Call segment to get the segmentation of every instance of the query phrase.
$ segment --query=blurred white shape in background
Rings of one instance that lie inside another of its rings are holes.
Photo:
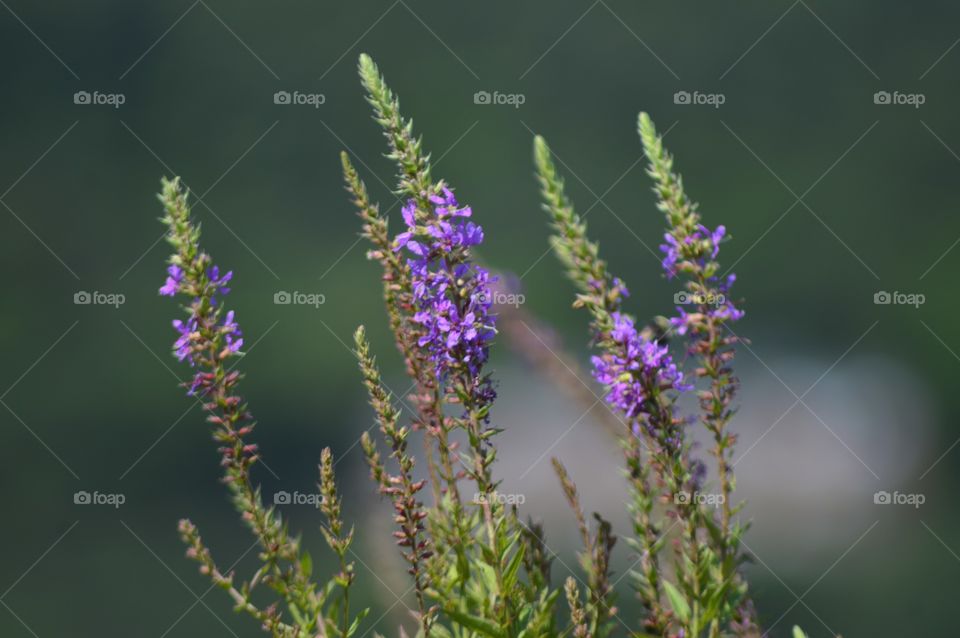
[[[831,368],[837,357],[789,352],[764,356],[764,363],[742,349],[735,366],[743,383],[732,428],[740,437],[735,454],[738,497],[749,502],[743,515],[755,521],[746,542],[768,562],[768,552],[781,568],[803,568],[804,557],[811,553],[838,554],[881,515],[872,499],[876,491],[910,491],[944,450],[933,449],[936,417],[930,392],[916,375],[894,360],[879,355],[851,353]],[[506,429],[498,436],[499,456],[496,475],[503,478],[501,493],[523,495],[522,515],[545,521],[548,545],[572,567],[577,538],[549,458],[560,457],[579,487],[585,509],[599,512],[614,523],[615,533],[628,534],[629,524],[624,508],[626,498],[619,447],[600,420],[606,407],[598,401],[592,407],[570,399],[529,369],[499,367],[500,395],[494,415],[496,424]],[[697,456],[707,460],[709,443],[702,426],[694,426],[699,446]],[[599,396],[600,390],[590,378],[582,379]]]

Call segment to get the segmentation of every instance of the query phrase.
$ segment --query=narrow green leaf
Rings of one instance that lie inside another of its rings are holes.
[[[504,574],[504,582],[505,588],[508,592],[512,590],[513,586],[516,581],[517,574],[519,569],[522,564],[522,560],[525,552],[525,545],[520,544],[513,556]]]
[[[672,607],[678,618],[684,623],[688,622],[690,615],[690,608],[685,598],[673,583],[664,580],[663,585]]]
[[[345,638],[350,638],[357,630],[359,626],[363,619],[367,616],[369,612],[369,607],[359,612],[347,630]]]
[[[467,628],[493,638],[506,638],[506,634],[501,631],[499,627],[487,620],[468,615],[454,608],[447,608],[446,613],[457,623]]]

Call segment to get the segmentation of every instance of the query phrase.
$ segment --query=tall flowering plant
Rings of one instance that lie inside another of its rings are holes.
[[[224,482],[241,517],[260,546],[260,566],[253,575],[238,580],[235,574],[220,570],[194,524],[185,518],[179,525],[180,536],[188,548],[188,556],[200,564],[200,571],[231,597],[237,610],[250,614],[275,638],[307,638],[320,635],[351,638],[367,610],[351,616],[349,596],[354,577],[353,563],[348,558],[354,531],[345,531],[333,470],[333,460],[329,447],[320,453],[320,507],[327,523],[322,529],[325,540],[338,559],[339,567],[327,582],[317,582],[312,575],[312,558],[300,545],[299,538],[291,535],[277,510],[264,504],[259,488],[252,482],[251,471],[259,459],[256,445],[247,441],[256,423],[237,389],[242,375],[234,368],[242,354],[243,339],[234,311],[223,309],[232,272],[222,273],[200,246],[200,227],[191,219],[188,199],[178,179],[164,180],[160,198],[164,207],[168,242],[174,247],[164,284],[159,291],[161,295],[184,298],[184,318],[172,321],[177,337],[173,346],[175,356],[191,367],[191,378],[184,385],[188,394],[200,400],[219,447]],[[253,600],[254,590],[271,588],[279,600],[264,607]]]
[[[375,490],[392,504],[395,542],[411,576],[418,638],[605,638],[621,633],[632,638],[754,637],[759,633],[743,575],[737,507],[730,505],[734,484],[730,457],[735,438],[728,430],[738,383],[730,368],[738,339],[729,326],[744,314],[728,297],[734,277],[720,277],[717,257],[726,229],[704,227],[648,117],[640,115],[640,131],[667,224],[662,250],[664,275],[681,280],[692,303],[678,309],[676,317],[644,327],[626,310],[627,286],[611,274],[567,197],[545,141],[537,137],[535,156],[546,209],[553,221],[555,249],[577,289],[576,304],[590,312],[594,378],[603,387],[605,400],[620,424],[633,534],[625,540],[638,555],[630,570],[643,613],[639,622],[625,622],[616,606],[613,527],[598,514],[586,517],[576,485],[559,459],[552,462],[583,544],[579,557],[584,579],[572,574],[558,587],[544,529],[501,499],[496,471],[496,381],[487,366],[499,323],[492,301],[497,278],[477,262],[485,234],[471,207],[462,204],[449,184],[432,176],[429,158],[376,65],[364,54],[358,63],[361,80],[396,167],[401,229],[395,235],[345,151],[341,155],[345,184],[361,221],[369,258],[379,263],[389,326],[412,383],[405,414],[384,384],[364,326],[354,333],[355,353],[379,434],[362,433],[361,442]],[[318,506],[326,521],[320,530],[333,557],[330,577],[317,581],[312,559],[275,509],[265,504],[252,475],[260,454],[249,438],[256,424],[239,391],[243,338],[235,312],[225,307],[233,272],[222,272],[200,246],[200,227],[191,219],[186,190],[177,179],[164,180],[161,195],[172,253],[160,294],[183,300],[184,317],[174,320],[173,354],[191,369],[185,393],[202,403],[219,448],[225,483],[240,516],[260,546],[260,567],[246,578],[220,570],[194,524],[183,519],[179,532],[199,570],[275,638],[352,638],[369,610],[352,610],[349,597],[356,578],[352,557],[354,532],[343,521],[330,448],[321,451]],[[724,505],[717,515],[694,497],[706,484],[706,466],[694,457],[688,430],[696,419],[711,433]],[[697,416],[683,416],[677,401],[683,393],[697,393],[700,408]],[[668,574],[666,543],[673,538],[673,574]],[[275,602],[264,605],[262,589],[273,590]],[[687,356],[675,360],[678,341]],[[423,449],[410,445],[416,432]],[[425,461],[426,479],[416,468]]]
[[[665,214],[668,226],[664,236],[662,265],[666,278],[684,278],[686,290],[678,296],[693,301],[691,312],[677,306],[678,315],[665,322],[665,330],[655,327],[639,328],[636,319],[622,308],[629,291],[620,279],[611,275],[565,192],[547,144],[541,136],[535,139],[535,157],[544,203],[554,229],[553,246],[578,290],[575,306],[586,308],[591,316],[591,337],[598,354],[592,356],[593,376],[605,388],[604,400],[624,421],[622,437],[631,496],[634,536],[629,543],[637,551],[639,568],[633,572],[636,591],[645,611],[643,623],[655,635],[686,636],[753,635],[757,633],[746,583],[738,570],[744,558],[739,549],[743,529],[731,520],[738,508],[730,505],[734,485],[730,456],[735,438],[727,429],[738,384],[730,367],[737,338],[728,325],[744,315],[728,298],[735,276],[720,278],[717,259],[726,228],[707,229],[702,223],[696,205],[689,201],[650,118],[641,112],[639,130],[658,197],[658,208]],[[700,420],[713,436],[721,493],[719,518],[697,496],[705,485],[706,467],[692,455],[689,430],[690,418],[681,414],[677,402],[681,394],[695,391],[700,401]],[[673,579],[666,578],[660,560],[664,538],[677,528]],[[671,353],[670,341],[678,338],[696,365],[692,374],[684,372]]]
[[[382,265],[386,306],[395,340],[415,389],[410,398],[414,409],[409,426],[396,426],[399,417],[380,381],[363,330],[356,334],[357,353],[377,419],[396,469],[390,473],[372,437],[363,438],[363,447],[375,482],[398,511],[396,536],[411,567],[419,608],[420,631],[424,635],[481,634],[499,638],[524,635],[547,636],[555,634],[554,604],[560,592],[551,588],[542,529],[521,521],[515,508],[508,509],[497,493],[499,482],[494,473],[496,428],[491,423],[496,390],[486,365],[496,330],[496,318],[491,311],[495,277],[477,263],[472,252],[484,241],[484,229],[475,221],[472,207],[461,204],[449,185],[432,177],[430,162],[410,122],[402,117],[397,99],[370,58],[360,56],[360,77],[398,169],[397,195],[401,198],[403,229],[394,236],[345,152],[342,156],[345,181],[363,223],[364,235],[372,245],[368,255]],[[410,430],[422,431],[432,497],[430,505],[418,500],[425,483],[412,481],[413,455],[405,443]]]

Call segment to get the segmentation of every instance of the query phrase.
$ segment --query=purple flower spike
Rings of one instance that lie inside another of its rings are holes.
[[[592,357],[593,377],[607,388],[606,401],[630,419],[649,412],[646,405],[652,390],[670,389],[682,392],[692,389],[692,385],[684,384],[683,375],[674,363],[667,346],[645,338],[636,330],[633,319],[616,311],[611,316],[615,323],[609,337],[616,343],[602,355]]]
[[[495,333],[495,319],[490,313],[492,295],[489,287],[494,280],[485,269],[469,263],[466,249],[481,243],[484,237],[481,226],[463,219],[473,214],[469,207],[460,208],[452,191],[444,186],[439,194],[430,194],[427,199],[433,207],[423,226],[419,226],[415,216],[416,202],[411,199],[403,208],[403,217],[408,229],[395,237],[394,250],[407,249],[411,255],[406,262],[410,268],[415,310],[412,318],[423,330],[417,344],[427,351],[440,379],[457,368],[475,376],[488,357],[489,345]]]

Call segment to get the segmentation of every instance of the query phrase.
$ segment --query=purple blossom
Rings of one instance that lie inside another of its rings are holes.
[[[192,316],[185,322],[178,319],[172,321],[173,327],[181,334],[174,344],[174,351],[179,361],[187,360],[191,366],[195,365],[193,353],[193,348],[194,336],[198,330],[198,323],[196,318]]]
[[[660,250],[666,254],[662,262],[662,267],[666,272],[668,278],[672,278],[675,273],[675,266],[680,257],[679,244],[676,238],[668,232],[663,235],[666,243],[659,246]]]
[[[677,271],[677,263],[689,259],[702,268],[705,264],[705,257],[708,253],[711,259],[715,260],[718,256],[720,244],[726,233],[725,226],[719,225],[713,232],[701,224],[697,224],[696,229],[679,240],[672,232],[664,233],[665,243],[658,247],[665,255],[662,261],[662,267],[666,272],[668,279],[676,275]]]
[[[211,295],[220,294],[226,295],[230,292],[230,288],[225,286],[233,278],[233,272],[229,271],[221,277],[219,267],[213,264],[207,271],[207,276],[210,280],[210,284],[213,288]]]
[[[410,254],[407,263],[410,269],[414,304],[413,320],[423,330],[417,344],[426,350],[435,366],[437,376],[441,378],[452,370],[460,368],[475,376],[488,357],[489,345],[495,333],[495,318],[489,313],[492,302],[491,285],[495,280],[487,270],[469,263],[467,249],[482,242],[484,235],[481,226],[464,219],[473,215],[470,207],[460,207],[452,191],[444,186],[439,194],[431,194],[427,198],[432,207],[422,224],[417,221],[417,201],[411,198],[403,208],[402,213],[407,229],[394,239],[395,250],[407,249]]]
[[[731,274],[724,278],[714,275],[706,279],[709,291],[696,291],[711,302],[700,304],[700,311],[696,313],[689,313],[677,306],[678,316],[669,319],[670,326],[677,335],[684,335],[702,325],[707,317],[721,323],[740,320],[746,313],[742,310],[738,309],[730,299],[730,290],[736,279],[736,274]],[[687,253],[686,257],[692,262],[696,272],[703,273],[707,253],[712,261],[719,255],[719,246],[726,233],[725,227],[721,224],[712,231],[702,224],[697,224],[696,230],[681,241],[670,233],[664,235],[667,243],[659,247],[667,254],[662,263],[668,279],[676,275],[676,263],[684,257],[682,247],[697,244],[701,246],[698,252]]]
[[[698,224],[698,231],[704,235],[709,237],[712,248],[711,253],[711,258],[716,260],[719,250],[719,246],[722,239],[725,235],[726,231],[724,225],[718,225],[716,229],[711,232],[708,228],[701,224]]]
[[[184,291],[183,284],[185,277],[190,285],[186,289],[200,287],[201,291],[188,308],[190,315],[186,320],[173,320],[172,325],[179,334],[173,346],[175,356],[181,361],[187,361],[192,368],[205,365],[202,353],[210,346],[208,330],[212,332],[212,338],[222,337],[222,342],[214,342],[218,348],[223,344],[222,350],[217,354],[222,358],[228,354],[237,354],[243,344],[242,332],[237,324],[234,311],[227,311],[222,320],[218,322],[220,301],[217,296],[228,294],[230,289],[227,285],[233,277],[233,271],[222,274],[216,264],[206,269],[206,280],[194,281],[184,269],[174,263],[167,268],[168,275],[165,284],[160,290],[161,294],[171,296]],[[207,373],[197,371],[194,376],[188,390],[188,395],[194,395],[199,387],[206,385]],[[204,312],[204,299],[208,302],[210,308]],[[208,258],[201,255],[200,264]]]
[[[242,332],[234,319],[235,311],[229,310],[226,315],[223,323],[220,329],[221,333],[225,336],[225,340],[227,345],[227,350],[232,353],[237,353],[243,344]]]
[[[167,271],[168,275],[164,284],[159,290],[159,294],[167,296],[174,296],[178,290],[183,277],[183,271],[177,264],[172,264],[168,266]]]
[[[616,343],[601,356],[592,357],[594,378],[607,388],[606,401],[632,419],[648,412],[647,402],[655,391],[672,389],[680,392],[690,390],[692,386],[684,383],[682,373],[673,361],[667,346],[645,338],[636,329],[632,318],[617,311],[611,315],[614,324],[609,336]]]

